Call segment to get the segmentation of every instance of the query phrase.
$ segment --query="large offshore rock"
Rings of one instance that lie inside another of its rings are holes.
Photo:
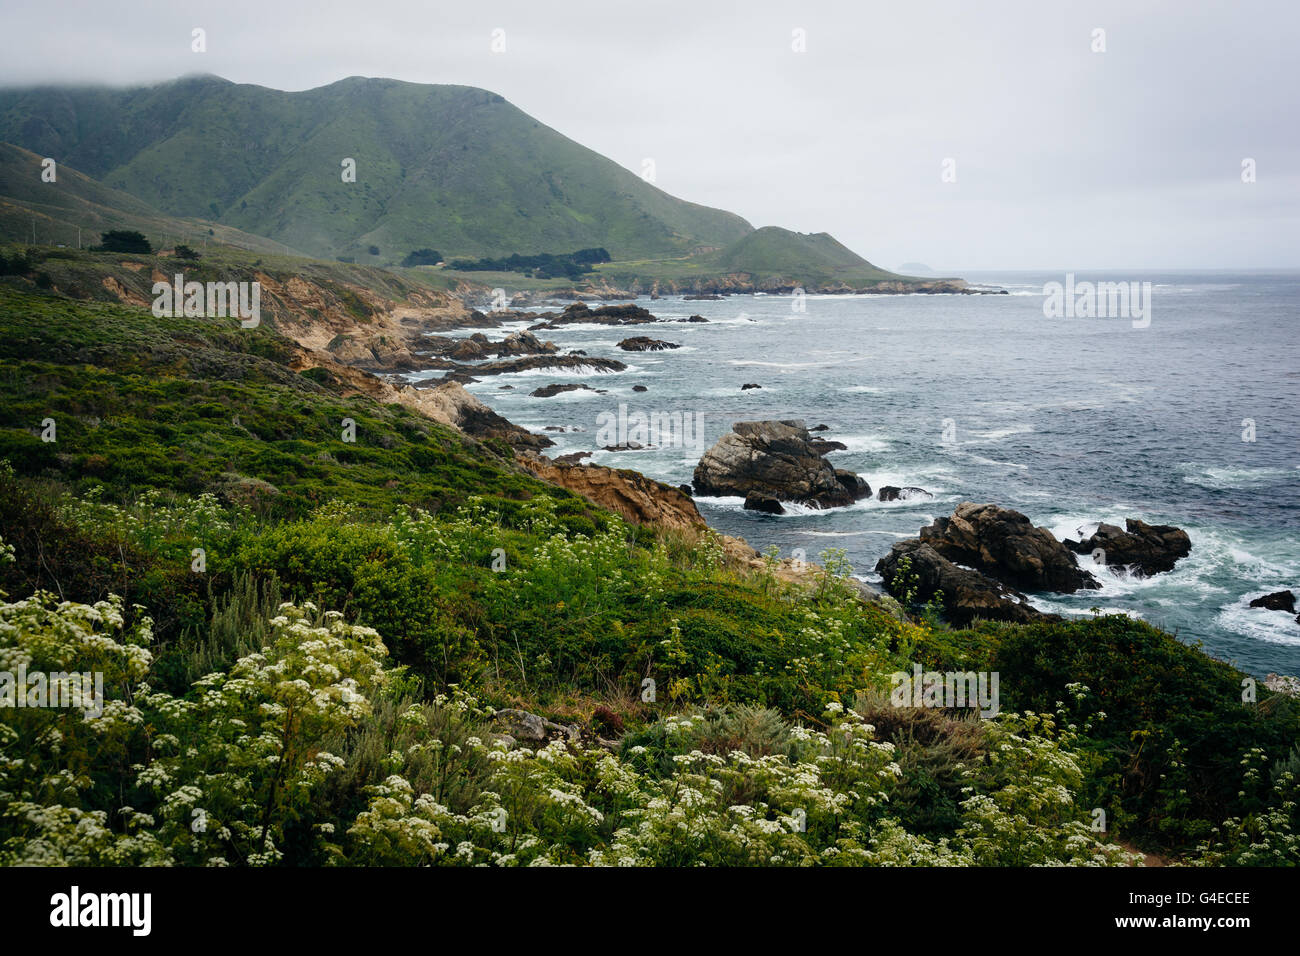
[[[951,518],[940,518],[920,532],[920,540],[952,562],[978,570],[1013,588],[1028,590],[1067,593],[1100,587],[1099,582],[1088,572],[1079,567],[1072,553],[1046,529],[1036,527],[1021,513],[994,505],[965,502],[958,505]]]
[[[1103,522],[1090,537],[1080,542],[1066,541],[1066,545],[1078,553],[1092,554],[1098,550],[1104,553],[1102,563],[1111,567],[1130,567],[1137,575],[1146,576],[1172,570],[1178,560],[1190,554],[1191,542],[1186,532],[1174,526],[1162,525],[1150,525],[1137,519],[1126,519],[1126,530]]]
[[[694,472],[693,481],[697,494],[747,497],[752,491],[769,498],[828,507],[846,505],[871,493],[851,472],[838,471],[823,458],[803,422],[798,420],[739,422],[703,455]]]

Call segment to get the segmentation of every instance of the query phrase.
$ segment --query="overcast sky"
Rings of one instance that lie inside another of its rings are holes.
[[[830,233],[884,268],[918,260],[947,273],[986,270],[1300,267],[1300,2],[1293,0],[1210,2],[1057,2],[931,2],[654,0],[650,2],[438,0],[222,0],[218,2],[73,0],[52,4],[0,0],[0,85],[67,82],[141,83],[199,71],[286,90],[302,90],[354,75],[479,86],[498,92],[534,117],[637,172],[653,157],[658,185],[676,196],[740,213],[754,224]],[[190,51],[195,26],[207,33],[207,53]],[[1242,183],[1242,162],[1255,160],[1257,182]],[[493,52],[493,30],[504,31],[505,51]],[[943,182],[944,163],[951,158],[956,182]],[[795,30],[804,30],[806,51],[795,52]],[[1106,51],[1093,52],[1100,28]]]

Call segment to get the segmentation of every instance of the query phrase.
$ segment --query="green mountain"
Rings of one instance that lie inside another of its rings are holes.
[[[295,250],[280,243],[216,223],[171,217],[119,189],[112,189],[70,167],[58,165],[54,182],[42,181],[42,156],[0,141],[0,239],[30,243],[44,245],[89,246],[100,241],[100,233],[118,228],[142,231],[158,246],[184,242],[196,247],[210,241],[258,252],[295,254]]]
[[[76,169],[175,217],[200,217],[270,238],[317,256],[345,256],[368,262],[397,262],[411,249],[431,247],[450,255],[472,256],[565,251],[601,245],[619,260],[684,255],[697,248],[725,246],[751,232],[753,227],[736,215],[676,199],[627,170],[545,126],[496,95],[480,89],[352,77],[318,89],[289,93],[203,75],[147,87],[130,89],[45,87],[0,91],[0,138]],[[342,161],[356,160],[356,182],[343,182]]]

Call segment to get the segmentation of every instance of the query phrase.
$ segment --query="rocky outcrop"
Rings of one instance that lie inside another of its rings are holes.
[[[826,507],[848,505],[862,496],[818,452],[802,421],[736,422],[733,429],[704,454],[694,471],[693,482],[697,494],[746,497],[752,492],[781,501],[791,501]],[[857,479],[850,471],[843,475]]]
[[[882,486],[878,491],[878,500],[882,502],[918,500],[927,500],[932,499],[933,495],[924,489],[917,487]]]
[[[618,513],[636,524],[691,531],[704,530],[705,523],[691,498],[677,489],[653,480],[635,471],[615,469],[590,464],[578,465],[562,464],[541,456],[525,455],[517,458],[518,463],[539,478],[583,496],[597,505]]]
[[[582,390],[591,391],[598,393],[604,393],[605,390],[592,389],[588,386],[581,384],[550,384],[536,389],[529,393],[531,397],[547,398],[563,393]]]
[[[626,370],[627,366],[618,360],[598,357],[547,354],[489,361],[474,365],[463,365],[444,359],[426,359],[421,363],[423,368],[448,370],[444,380],[449,380],[458,375],[483,376],[544,369],[575,371],[617,372]],[[429,383],[418,383],[417,388],[435,383],[432,379]]]
[[[567,307],[557,315],[550,316],[543,321],[530,327],[530,331],[555,329],[567,324],[582,323],[590,323],[608,325],[622,325],[652,323],[659,320],[645,308],[633,304],[601,306],[593,310],[585,302],[577,302]]]
[[[457,361],[477,361],[494,357],[505,358],[556,353],[559,349],[553,342],[543,341],[531,332],[525,330],[510,335],[499,342],[493,342],[482,333],[476,332],[464,339],[426,338],[422,344],[430,350]]]
[[[1077,553],[1093,554],[1099,550],[1105,554],[1097,561],[1114,569],[1126,567],[1140,577],[1172,570],[1178,560],[1190,554],[1191,542],[1186,532],[1174,526],[1147,524],[1137,519],[1126,519],[1126,531],[1103,522],[1090,537],[1078,542],[1067,539],[1065,545]]]
[[[618,347],[626,351],[656,351],[676,349],[682,347],[678,344],[666,341],[653,339],[645,336],[637,336],[624,339],[618,343]]]
[[[901,600],[911,599],[918,605],[930,604],[937,594],[941,597],[944,617],[956,626],[966,626],[979,619],[1023,623],[1058,618],[1040,612],[1027,603],[1024,595],[979,572],[958,565],[942,555],[927,543],[916,539],[895,542],[888,554],[879,560],[876,567],[890,593]]]
[[[530,331],[525,330],[508,335],[495,349],[496,355],[501,358],[540,354],[552,354],[558,351],[558,346],[553,342],[541,340]]]
[[[1280,611],[1284,611],[1288,613],[1295,613],[1296,607],[1296,598],[1295,593],[1288,589],[1259,597],[1250,601],[1248,607]]]
[[[965,502],[958,505],[951,518],[940,518],[920,532],[920,541],[931,546],[935,552],[952,562],[980,571],[1013,588],[1064,593],[1101,587],[1092,575],[1078,566],[1073,554],[1046,529],[1036,527],[1021,513],[994,505]]]

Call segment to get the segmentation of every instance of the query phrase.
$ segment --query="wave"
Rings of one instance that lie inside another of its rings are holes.
[[[1186,461],[1178,466],[1183,482],[1211,490],[1238,490],[1276,484],[1284,480],[1291,481],[1295,479],[1296,468],[1268,467],[1231,467],[1207,465]]]
[[[1295,620],[1295,616],[1287,612],[1248,607],[1253,595],[1245,595],[1236,601],[1221,608],[1215,622],[1221,627],[1243,636],[1273,644],[1300,646],[1300,627]]]

